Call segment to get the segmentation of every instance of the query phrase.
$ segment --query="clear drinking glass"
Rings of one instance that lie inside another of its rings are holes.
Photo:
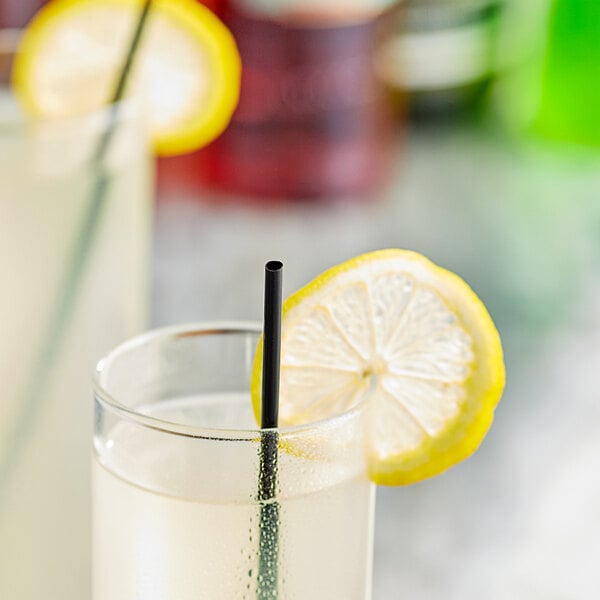
[[[310,425],[258,431],[249,395],[249,383],[260,326],[246,323],[217,323],[174,327],[148,333],[118,347],[98,364],[95,380],[95,418],[93,488],[93,600],[169,599],[186,600],[297,599],[306,600],[364,600],[371,597],[374,485],[367,479],[362,436],[365,408],[362,404],[339,416]],[[260,451],[267,439],[278,439],[276,463],[276,493],[273,500],[259,501],[259,479],[266,474]]]
[[[89,389],[89,374],[98,356],[127,337],[139,332],[145,325],[152,182],[149,150],[141,124],[129,103],[75,119],[57,121],[27,120],[20,112],[7,84],[15,33],[0,31],[0,252],[0,380],[3,386],[0,401],[0,598],[8,600],[52,599],[81,600],[89,597],[90,575],[89,445],[91,408],[85,400]],[[114,134],[103,160],[96,159],[98,143],[110,127]]]

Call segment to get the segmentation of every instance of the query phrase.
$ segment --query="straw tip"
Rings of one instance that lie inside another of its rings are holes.
[[[274,272],[282,270],[283,266],[283,262],[276,260],[269,260],[265,265],[265,270],[267,271]]]

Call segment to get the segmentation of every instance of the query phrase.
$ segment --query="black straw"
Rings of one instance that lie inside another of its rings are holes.
[[[19,404],[20,410],[13,430],[9,432],[6,446],[8,450],[3,461],[0,462],[0,492],[7,489],[7,484],[11,471],[16,465],[26,439],[33,433],[36,416],[42,413],[40,405],[44,397],[44,390],[50,381],[52,370],[60,356],[66,332],[73,314],[82,280],[98,231],[105,204],[110,181],[109,175],[103,165],[112,138],[116,130],[119,103],[122,99],[138,47],[149,16],[152,0],[146,0],[140,9],[135,29],[110,100],[109,122],[98,142],[91,162],[97,173],[91,192],[90,200],[77,229],[77,234],[70,252],[62,284],[59,288],[61,292],[50,314],[49,324],[44,334],[23,398]]]
[[[276,600],[278,596],[279,509],[279,505],[275,500],[277,489],[278,433],[271,430],[278,426],[281,332],[282,278],[283,264],[278,261],[269,261],[265,266],[265,286],[264,309],[262,397],[261,410],[261,428],[265,430],[261,435],[258,499],[260,503],[259,532],[259,558],[257,592],[257,600]]]
[[[150,11],[152,0],[145,0],[140,10],[134,32],[130,41],[129,48],[122,66],[110,100],[110,122],[99,141],[95,154],[95,160],[100,163],[104,158],[115,130],[119,107],[119,103],[123,98],[131,69],[133,65],[135,56],[145,28]],[[97,184],[96,189],[96,195],[99,194],[98,190],[101,186]]]
[[[261,425],[262,429],[278,427],[279,381],[281,336],[282,275],[283,271],[283,264],[278,261],[269,261],[265,266],[264,328],[263,341],[262,401],[261,410]]]

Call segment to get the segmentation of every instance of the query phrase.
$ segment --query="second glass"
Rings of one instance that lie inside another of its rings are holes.
[[[53,120],[28,118],[21,110],[7,83],[18,32],[0,31],[0,279],[3,285],[0,301],[0,377],[2,392],[0,399],[0,597],[4,600],[29,600],[37,597],[58,600],[83,600],[89,597],[90,580],[89,535],[89,446],[91,410],[85,399],[89,384],[89,374],[98,355],[145,327],[152,211],[152,160],[142,121],[132,104],[116,105],[78,117]],[[104,161],[97,158],[99,143],[111,137]]]
[[[371,597],[374,486],[367,478],[362,436],[365,405],[360,405],[342,415],[310,425],[274,430],[257,430],[249,394],[249,383],[260,326],[246,323],[221,323],[164,329],[141,336],[117,348],[99,363],[95,380],[95,462],[93,480],[93,600],[116,600],[174,598],[181,600],[227,600],[279,598],[366,600]],[[260,500],[260,480],[265,477],[264,447],[267,440],[277,440],[278,451],[271,474],[276,474],[275,494],[271,500]]]

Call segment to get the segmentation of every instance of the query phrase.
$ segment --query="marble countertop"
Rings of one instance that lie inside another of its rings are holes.
[[[380,488],[377,493],[374,600],[467,600],[474,599],[577,600],[597,598],[600,580],[597,562],[600,552],[600,394],[596,376],[600,357],[600,155],[515,144],[476,128],[413,128],[400,147],[390,187],[377,199],[361,202],[253,206],[234,202],[216,202],[207,194],[192,199],[175,194],[165,195],[158,204],[154,254],[153,325],[220,319],[261,319],[262,310],[262,264],[275,257],[286,264],[284,294],[289,294],[329,266],[362,252],[383,247],[411,247],[464,277],[486,303],[503,336],[507,367],[507,386],[493,428],[476,455],[439,477],[407,488]]]

